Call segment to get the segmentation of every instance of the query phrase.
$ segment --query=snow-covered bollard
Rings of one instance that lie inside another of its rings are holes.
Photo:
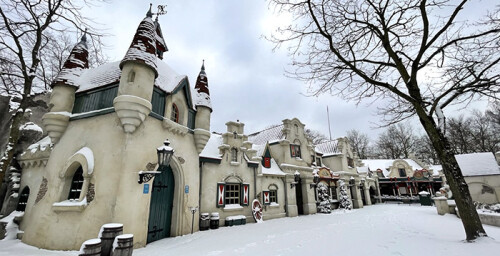
[[[123,224],[119,223],[107,223],[109,224],[104,224],[101,228],[99,235],[99,237],[102,241],[102,256],[107,256],[111,255],[111,249],[112,249],[115,238],[123,233]]]
[[[84,242],[81,247],[78,255],[81,256],[100,256],[101,254],[102,244],[100,239],[91,239]]]
[[[113,243],[112,251],[111,252],[111,256],[131,256],[133,252],[133,234],[124,234],[116,237]]]
[[[447,198],[443,196],[438,196],[440,197],[435,197],[433,198],[435,206],[436,206],[438,214],[440,215],[444,215],[447,213],[449,213],[449,207],[447,202]]]

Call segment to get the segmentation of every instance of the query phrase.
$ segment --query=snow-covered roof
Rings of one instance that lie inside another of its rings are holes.
[[[83,70],[89,68],[88,56],[88,52],[86,42],[86,35],[83,35],[80,42],[73,48],[68,58],[65,62],[61,70],[51,84],[51,88],[58,84],[62,84],[71,86],[78,87],[78,78],[82,71]]]
[[[119,67],[119,61],[115,62],[107,63],[95,68],[83,70],[77,81],[79,88],[76,92],[82,92],[108,85],[112,83],[119,82],[121,74],[121,71]],[[182,80],[187,78],[187,76],[178,74],[167,64],[161,60],[158,59],[157,63],[158,75],[155,81],[155,85],[166,92],[169,93],[175,90],[180,85]]]
[[[338,140],[331,140],[319,144],[315,146],[315,151],[319,153],[322,153],[324,158],[325,157],[328,156],[341,154],[341,153],[338,148]]]
[[[382,170],[385,177],[388,177],[389,173],[388,168],[393,165],[393,162],[397,160],[403,160],[407,162],[410,166],[412,170],[420,170],[424,168],[421,166],[413,160],[411,159],[363,159],[365,160],[361,160],[364,164],[365,167],[370,167],[368,168],[372,171],[377,171],[375,170],[380,169]]]
[[[270,164],[271,164],[270,168],[268,168],[262,167],[262,174],[267,175],[281,176],[285,176],[286,174],[281,170],[276,161],[272,158],[271,159]]]
[[[457,161],[464,176],[469,176],[492,175],[500,175],[500,168],[497,163],[494,156],[492,152],[485,152],[483,153],[478,153],[466,154],[454,155]]]
[[[262,144],[256,145],[258,144],[252,144],[252,149],[256,150],[256,156],[259,157],[263,156],[264,152],[265,152],[266,144]]]
[[[194,98],[194,105],[197,106],[204,106],[209,108],[212,109],[209,90],[208,83],[208,79],[205,71],[204,62],[203,62],[199,75],[198,75],[194,89],[195,89]]]
[[[141,22],[138,27],[131,44],[127,52],[122,60],[120,64],[120,68],[122,68],[124,64],[129,61],[140,62],[152,68],[155,73],[155,76],[158,76],[157,66],[156,43],[156,26],[151,17],[150,18],[148,14]]]
[[[369,167],[367,166],[363,166],[361,167],[357,167],[357,171],[358,173],[362,173],[364,174],[368,173],[369,169]]]
[[[211,134],[211,136],[209,140],[202,151],[199,156],[201,157],[217,159],[221,159],[222,155],[219,152],[219,146],[223,145],[223,140],[222,135],[218,134]]]
[[[45,137],[38,141],[34,143],[29,146],[28,147],[25,152],[35,153],[36,152],[39,150],[44,151],[48,146],[49,148],[51,144],[51,140],[49,136],[45,136]]]
[[[256,133],[250,134],[248,140],[254,144],[260,145],[262,144],[266,144],[267,142],[271,143],[285,138],[283,132],[284,125],[282,124],[280,125],[276,125]]]

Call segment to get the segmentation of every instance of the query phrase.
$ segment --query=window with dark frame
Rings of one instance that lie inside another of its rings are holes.
[[[278,203],[277,198],[277,190],[269,190],[269,199],[271,203]]]
[[[177,104],[173,104],[172,107],[171,118],[170,116],[171,121],[173,121],[177,123],[179,123],[179,111],[177,106],[175,105]]]
[[[339,197],[337,197],[336,186],[334,185],[332,186],[330,186],[330,193],[331,199],[335,200]]]
[[[270,157],[264,157],[264,167],[266,168],[270,168],[271,166],[270,161]]]
[[[240,184],[226,184],[225,187],[225,203],[226,205],[231,204],[240,204]]]
[[[28,186],[26,186],[22,191],[20,195],[19,201],[17,206],[16,211],[22,211],[24,212],[26,208],[27,203],[29,196],[30,191]]]
[[[349,167],[353,168],[354,166],[354,162],[353,158],[347,157],[348,164],[348,168]]]
[[[316,164],[317,166],[321,166],[322,165],[321,161],[321,157],[317,156],[316,157]]]
[[[70,189],[69,192],[68,199],[71,200],[79,200],[83,185],[84,182],[83,171],[82,167],[80,166],[76,171],[73,176]]]

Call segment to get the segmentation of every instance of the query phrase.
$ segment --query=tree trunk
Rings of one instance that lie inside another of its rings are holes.
[[[466,234],[466,241],[472,241],[479,237],[488,236],[484,230],[472,200],[467,183],[466,183],[452,149],[447,139],[438,127],[432,117],[428,116],[422,108],[416,107],[417,113],[421,123],[430,139],[439,159],[441,160],[442,168],[454,197]]]

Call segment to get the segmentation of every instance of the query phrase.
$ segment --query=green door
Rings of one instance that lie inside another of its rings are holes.
[[[173,206],[174,182],[174,177],[170,167],[165,167],[161,169],[161,174],[157,174],[154,179],[151,198],[147,242],[152,242],[170,236],[171,219]]]

